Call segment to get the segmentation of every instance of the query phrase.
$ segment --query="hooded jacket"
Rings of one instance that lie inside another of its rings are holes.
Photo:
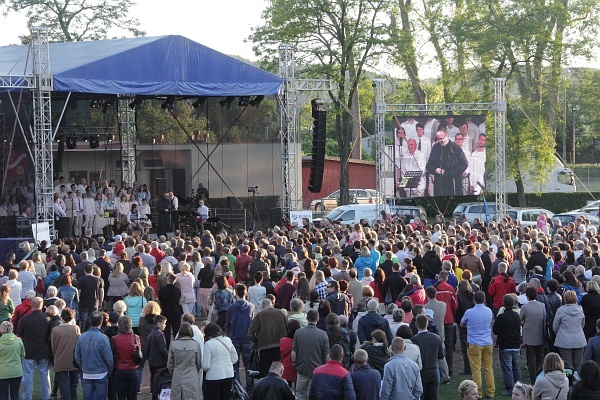
[[[565,304],[558,309],[553,322],[553,329],[556,334],[555,345],[557,347],[568,349],[576,349],[585,347],[587,343],[583,330],[585,319],[581,305],[575,304]]]
[[[254,304],[242,299],[243,300],[238,300],[233,303],[227,308],[226,319],[226,326],[229,338],[231,339],[233,344],[250,344],[247,334],[251,324],[255,308]]]
[[[537,400],[550,399],[563,400],[567,400],[568,397],[569,387],[568,379],[563,371],[555,370],[544,374],[544,375],[537,379],[534,388],[534,399]]]
[[[489,287],[488,292],[493,300],[493,307],[496,309],[500,309],[502,306],[502,302],[505,295],[511,293],[516,293],[516,288],[515,283],[512,277],[505,273],[502,273],[495,276],[492,280]]]

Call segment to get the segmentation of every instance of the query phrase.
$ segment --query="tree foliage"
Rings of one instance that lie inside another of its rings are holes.
[[[0,0],[0,5],[5,4],[5,15],[12,13],[24,13],[28,21],[29,26],[46,26],[49,30],[49,41],[66,42],[106,39],[110,30],[116,28],[127,34],[138,36],[143,36],[144,32],[138,29],[139,21],[129,15],[130,9],[135,3],[130,0]]]
[[[250,39],[254,44],[255,52],[273,65],[277,43],[288,43],[294,46],[297,65],[303,66],[299,71],[302,77],[333,79],[336,85],[336,91],[329,93],[335,115],[335,132],[339,147],[339,154],[342,160],[348,160],[351,150],[353,125],[360,116],[358,107],[353,108],[358,100],[358,88],[364,69],[371,63],[375,63],[382,53],[387,29],[382,20],[388,9],[389,2],[382,0],[270,0],[263,14],[264,25],[254,28]],[[340,175],[341,203],[348,203],[348,164],[342,161]]]

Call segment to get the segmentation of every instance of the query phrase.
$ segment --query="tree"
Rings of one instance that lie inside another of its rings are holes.
[[[129,15],[130,8],[136,3],[130,0],[0,0],[0,5],[6,5],[5,14],[24,12],[30,26],[45,25],[49,31],[49,41],[66,42],[107,39],[109,30],[116,28],[135,36],[144,36],[144,32],[138,29],[139,21]]]
[[[329,92],[335,115],[335,129],[341,161],[340,178],[340,204],[347,204],[349,200],[349,170],[347,162],[351,153],[353,122],[360,119],[355,104],[358,100],[357,91],[365,66],[376,61],[382,52],[387,30],[382,20],[387,11],[388,2],[384,0],[270,0],[266,9],[263,13],[264,25],[254,28],[250,39],[254,44],[255,53],[272,62],[276,44],[282,42],[294,45],[297,64],[302,66],[305,77],[333,79],[337,87],[337,93]],[[354,110],[355,115],[349,114]]]

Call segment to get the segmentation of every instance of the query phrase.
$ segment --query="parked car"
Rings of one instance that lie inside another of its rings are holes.
[[[399,216],[403,216],[403,220],[407,223],[409,223],[411,219],[417,217],[426,224],[427,214],[425,208],[421,206],[409,205],[399,205],[397,206],[390,206],[392,213]]]
[[[376,204],[380,199],[376,190],[372,189],[349,189],[350,201],[351,204]],[[312,200],[310,204],[310,208],[317,211],[326,211],[331,210],[339,206],[340,190],[338,190],[323,198]]]
[[[507,215],[514,220],[519,222],[521,226],[537,226],[537,220],[540,214],[545,213],[548,218],[552,218],[555,214],[550,211],[542,208],[530,208],[516,207],[512,207],[507,211]]]
[[[313,221],[316,225],[320,225],[321,221],[326,218],[332,221],[336,221],[344,225],[349,225],[351,226],[361,222],[361,220],[365,220],[372,224],[381,217],[377,212],[378,204],[353,204],[351,205],[346,205],[334,208],[332,211],[324,215],[322,219],[314,219]],[[387,205],[384,206],[386,213],[391,213],[391,208]]]
[[[478,218],[482,221],[486,221],[486,214],[489,220],[495,219],[496,209],[496,203],[492,202],[487,202],[487,213],[483,202],[474,202],[472,203],[461,203],[457,205],[453,212],[452,217],[460,221],[466,221],[473,224],[474,219]]]
[[[575,211],[570,211],[565,213],[555,214],[552,218],[552,222],[561,221],[562,226],[566,226],[571,222],[575,222],[579,217],[583,217],[590,221],[591,223],[596,225],[600,223],[600,218],[594,215],[590,214],[583,213],[578,210],[573,210]]]

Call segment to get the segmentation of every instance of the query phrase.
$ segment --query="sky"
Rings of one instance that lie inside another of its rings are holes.
[[[267,0],[229,0],[225,1],[202,0],[135,0],[137,4],[131,8],[130,15],[136,17],[140,22],[140,29],[146,32],[146,36],[181,35],[225,54],[240,56],[254,62],[257,58],[253,53],[251,43],[244,42],[251,33],[251,27],[262,25],[261,13],[267,7]],[[28,34],[26,19],[22,16],[11,14],[7,17],[0,14],[0,46],[20,43],[18,37]],[[600,67],[598,57],[590,61],[569,59],[571,66]],[[420,70],[422,78],[429,78],[439,76],[438,68],[428,65]],[[405,76],[398,67],[384,67],[395,76]],[[122,32],[112,34],[123,36]]]
[[[181,35],[216,50],[229,55],[237,55],[250,60],[256,60],[250,43],[243,42],[251,33],[250,27],[261,25],[261,14],[267,3],[263,0],[230,0],[224,1],[198,0],[136,0],[136,5],[132,7],[130,15],[136,17],[140,22],[140,29],[146,32],[146,36]],[[18,36],[28,34],[26,19],[20,15],[11,14],[6,17],[0,14],[0,46],[12,44],[20,44]]]

